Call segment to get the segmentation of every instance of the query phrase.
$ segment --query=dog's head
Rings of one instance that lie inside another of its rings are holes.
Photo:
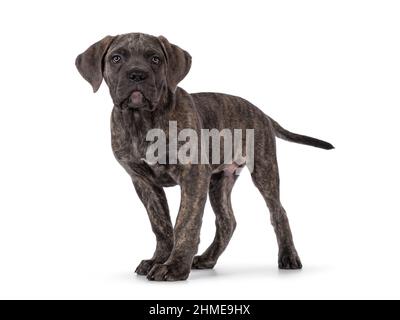
[[[163,103],[170,93],[174,93],[178,83],[188,74],[191,64],[191,57],[188,53],[177,46],[172,44],[164,37],[156,37],[139,33],[132,33],[123,35],[106,37],[94,44],[76,58],[76,66],[81,75],[92,85],[94,92],[98,90],[104,78],[109,88],[114,105],[122,109],[128,108],[154,110]]]

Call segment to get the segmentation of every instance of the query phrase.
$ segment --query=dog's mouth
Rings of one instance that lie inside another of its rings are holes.
[[[148,109],[150,110],[152,106],[151,102],[147,99],[143,92],[139,90],[133,90],[130,94],[120,105],[121,109],[130,109],[128,108],[135,109]]]
[[[128,99],[129,100],[128,102],[134,107],[138,106],[142,106],[144,104],[145,100],[145,98],[142,92],[137,90],[134,90],[131,94]]]

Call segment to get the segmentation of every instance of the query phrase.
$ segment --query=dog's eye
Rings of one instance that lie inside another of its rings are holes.
[[[113,55],[111,59],[112,62],[115,63],[119,63],[121,60],[121,56],[117,55]]]
[[[157,66],[160,62],[161,61],[159,57],[155,56],[153,56],[152,59],[152,63],[157,64]]]

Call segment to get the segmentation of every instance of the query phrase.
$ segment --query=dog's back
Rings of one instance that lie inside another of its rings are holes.
[[[202,92],[191,94],[195,104],[196,109],[202,118],[204,127],[211,130],[215,128],[219,130],[226,129],[240,129],[253,128],[255,131],[255,135],[261,135],[272,134],[277,137],[287,141],[308,145],[328,150],[335,148],[331,144],[322,140],[290,132],[282,127],[274,120],[268,116],[250,102],[240,97],[220,93]]]

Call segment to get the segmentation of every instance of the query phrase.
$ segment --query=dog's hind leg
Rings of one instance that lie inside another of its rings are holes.
[[[301,269],[302,265],[294,245],[288,219],[285,211],[280,202],[279,189],[279,178],[278,167],[275,152],[272,152],[272,154],[256,157],[254,170],[251,174],[254,183],[261,193],[265,200],[269,209],[271,221],[275,231],[279,248],[279,253],[278,264],[280,269]]]
[[[231,191],[238,176],[234,172],[228,171],[224,171],[212,175],[210,183],[209,194],[211,204],[216,216],[216,234],[212,243],[206,251],[202,255],[194,257],[192,268],[197,269],[210,269],[214,267],[219,257],[226,248],[232,236],[236,226],[236,223],[231,204]]]

